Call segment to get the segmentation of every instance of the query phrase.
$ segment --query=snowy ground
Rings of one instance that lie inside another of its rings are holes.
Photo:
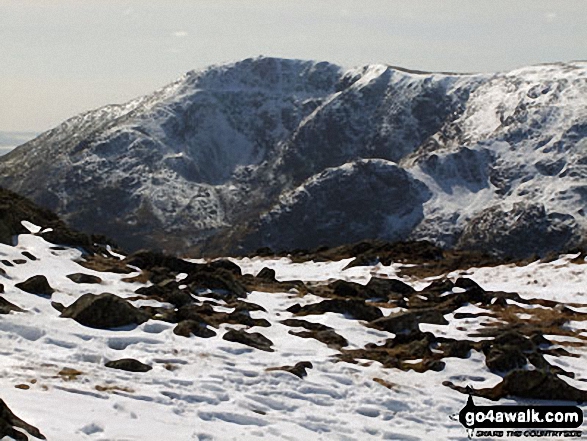
[[[42,274],[56,290],[51,300],[69,305],[82,294],[107,292],[130,298],[141,284],[124,282],[125,275],[87,270],[74,261],[82,255],[78,249],[56,249],[35,234],[19,235],[17,247],[0,245],[0,266],[6,273],[0,280],[5,288],[4,298],[28,312],[0,315],[0,396],[18,417],[39,428],[48,440],[246,440],[250,439],[331,440],[391,439],[396,440],[466,440],[467,432],[450,416],[459,412],[467,397],[441,384],[446,380],[478,387],[492,387],[502,379],[486,369],[483,355],[473,350],[467,359],[447,358],[444,371],[420,373],[383,368],[376,362],[353,364],[333,361],[337,351],[313,339],[298,338],[287,333],[292,329],[278,322],[293,315],[285,310],[295,303],[307,304],[323,299],[309,294],[301,298],[295,292],[273,293],[251,292],[246,300],[262,306],[268,311],[250,313],[255,318],[266,318],[273,326],[251,329],[273,340],[275,352],[266,352],[222,339],[224,324],[216,337],[206,339],[174,335],[172,323],[151,320],[133,329],[103,330],[88,328],[72,320],[61,318],[48,299],[19,290],[13,285],[33,275]],[[519,292],[525,298],[535,297],[587,304],[587,266],[571,263],[571,255],[550,263],[471,269],[468,276],[487,289]],[[279,280],[298,279],[317,282],[339,279],[367,283],[371,275],[396,277],[400,265],[345,268],[349,261],[295,264],[287,259],[235,259],[245,273],[255,274],[264,267],[274,268]],[[337,313],[303,316],[305,320],[328,324],[349,341],[352,348],[361,348],[367,343],[379,343],[394,335],[366,327]],[[578,346],[579,358],[560,358],[551,360],[578,375],[568,383],[586,390],[587,352]],[[134,373],[103,367],[108,360],[133,357],[153,367],[148,373]],[[314,366],[303,380],[285,371],[265,371],[269,368],[294,364],[309,360]],[[98,285],[78,285],[65,276],[77,272],[98,275],[103,281]],[[422,329],[459,337],[467,333],[451,325],[423,325]],[[479,325],[483,318],[466,319],[467,330]],[[419,290],[429,281],[404,280]],[[468,305],[458,312],[475,312],[476,306]],[[38,260],[22,257],[23,250],[32,253]],[[79,374],[67,374],[63,368],[75,369]],[[136,306],[154,301],[136,300]],[[385,380],[389,388],[374,379]],[[571,326],[585,326],[585,321]]]

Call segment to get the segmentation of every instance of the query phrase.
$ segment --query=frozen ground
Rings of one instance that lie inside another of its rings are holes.
[[[18,417],[39,428],[49,440],[294,440],[351,440],[374,439],[411,440],[466,440],[467,432],[451,417],[463,407],[467,397],[441,384],[446,380],[478,387],[492,387],[502,379],[485,368],[483,355],[473,350],[467,359],[446,358],[444,371],[420,373],[383,368],[375,361],[353,364],[334,361],[337,351],[316,340],[292,336],[280,321],[293,316],[285,310],[295,303],[308,304],[322,299],[311,294],[301,297],[295,292],[269,293],[251,292],[246,299],[267,309],[250,313],[255,318],[266,318],[272,326],[252,329],[273,341],[274,352],[266,352],[221,339],[227,325],[222,325],[216,337],[206,339],[174,335],[172,323],[151,320],[133,329],[103,330],[88,328],[72,320],[59,317],[59,312],[51,306],[51,300],[68,305],[84,293],[110,292],[122,297],[133,297],[140,284],[121,281],[129,275],[91,271],[76,263],[82,252],[71,248],[59,249],[31,233],[37,230],[30,224],[31,234],[20,235],[16,247],[0,245],[0,266],[7,274],[0,276],[5,291],[2,297],[27,311],[0,316],[0,396]],[[550,263],[471,269],[468,276],[487,289],[519,292],[525,298],[536,297],[574,303],[587,303],[585,265],[570,262],[574,256],[564,256]],[[401,265],[345,268],[349,261],[294,264],[287,259],[258,259],[235,260],[245,273],[257,274],[263,267],[274,268],[278,280],[299,279],[318,283],[339,278],[365,284],[372,275],[396,278]],[[366,327],[337,313],[304,316],[305,320],[328,324],[349,341],[351,348],[361,348],[368,343],[380,343],[394,335]],[[569,349],[581,356],[551,359],[577,374],[574,380],[564,379],[578,388],[586,389],[587,353],[583,347]],[[50,299],[24,292],[13,285],[37,273],[45,276],[56,291]],[[421,329],[459,338],[478,327],[484,318],[465,319],[465,330],[448,317],[450,325],[423,325]],[[106,361],[133,357],[153,367],[148,373],[133,373],[104,367]],[[265,371],[269,368],[293,364],[308,360],[314,365],[303,380],[285,371]],[[80,272],[100,276],[102,284],[80,286],[65,276]],[[430,280],[404,280],[419,290]],[[136,305],[157,304],[152,300],[132,300]],[[475,312],[478,308],[468,304],[458,312]],[[573,322],[570,326],[585,329],[585,322]],[[37,257],[36,261],[22,255],[23,250]],[[383,307],[385,316],[392,311]]]

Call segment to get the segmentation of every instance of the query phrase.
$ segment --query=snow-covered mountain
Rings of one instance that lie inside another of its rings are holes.
[[[0,159],[0,184],[27,196],[58,213],[77,229],[107,234],[129,249],[156,247],[176,252],[199,251],[222,253],[253,250],[266,245],[275,249],[339,244],[364,239],[429,239],[441,245],[474,248],[517,256],[583,246],[587,237],[587,62],[535,66],[502,73],[466,75],[416,72],[378,64],[348,71],[332,64],[270,58],[256,58],[188,73],[174,83],[150,95],[119,106],[108,106],[73,118]]]

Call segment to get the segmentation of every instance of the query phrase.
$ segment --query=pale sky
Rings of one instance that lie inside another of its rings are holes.
[[[190,70],[260,55],[329,61],[350,67],[372,63],[381,63],[429,71],[482,72],[505,70],[538,63],[587,59],[587,0],[186,0],[0,0],[0,131],[44,131],[81,112],[112,103],[121,103],[159,88]]]

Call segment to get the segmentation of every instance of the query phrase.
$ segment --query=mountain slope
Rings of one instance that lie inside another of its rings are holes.
[[[175,252],[235,253],[265,246],[281,248],[333,245],[366,238],[429,239],[441,245],[480,248],[500,254],[526,255],[584,245],[587,227],[584,208],[587,201],[587,63],[580,62],[529,67],[505,73],[469,75],[421,73],[379,65],[346,71],[332,64],[259,57],[186,74],[176,82],[152,94],[121,106],[110,106],[75,117],[0,159],[0,183],[54,210],[76,228],[110,235],[126,248],[156,247]],[[404,203],[393,190],[408,188],[405,211],[398,215],[393,207]],[[364,172],[357,164],[377,164],[377,172]]]

